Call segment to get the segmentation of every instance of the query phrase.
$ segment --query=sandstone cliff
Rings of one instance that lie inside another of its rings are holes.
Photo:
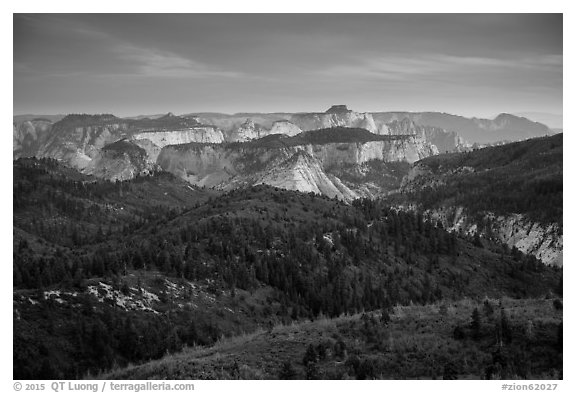
[[[558,224],[543,224],[533,221],[521,214],[511,214],[504,216],[488,212],[481,220],[468,215],[462,206],[448,207],[437,210],[430,210],[425,213],[433,220],[441,222],[446,229],[470,235],[478,234],[483,237],[487,237],[496,240],[511,247],[515,247],[524,253],[533,255],[545,264],[559,266],[563,266],[563,238],[562,231]]]
[[[349,110],[346,106],[337,105],[322,113],[309,113],[293,114],[289,121],[298,126],[301,130],[306,131],[326,128],[339,127],[347,127],[362,128],[374,133],[378,134],[379,130],[374,122],[371,114],[367,113],[360,113]]]
[[[360,195],[353,189],[361,186],[352,182],[344,182],[334,174],[343,166],[358,166],[372,161],[395,162],[411,162],[437,153],[435,147],[414,137],[380,139],[387,138],[364,132],[377,140],[358,142],[332,143],[328,141],[313,143],[304,142],[316,139],[314,135],[306,135],[302,137],[265,138],[257,141],[233,144],[193,144],[163,147],[156,161],[162,169],[171,172],[195,185],[226,189],[261,183],[307,192],[311,191],[348,200],[354,199]],[[342,129],[346,138],[353,138],[355,132]],[[320,133],[324,136],[323,129],[312,133]],[[364,189],[361,195],[366,194]]]

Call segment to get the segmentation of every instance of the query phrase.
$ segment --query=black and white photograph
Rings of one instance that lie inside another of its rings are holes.
[[[202,390],[202,380],[474,380],[481,387],[485,380],[514,381],[514,385],[490,384],[495,390],[556,390],[563,381],[563,13],[358,13],[255,13],[139,13],[135,6],[132,13],[13,13],[12,239],[4,248],[12,248],[12,376],[15,390],[78,391],[90,389],[90,381],[177,381],[182,391]],[[68,381],[65,388],[55,389],[52,381]]]

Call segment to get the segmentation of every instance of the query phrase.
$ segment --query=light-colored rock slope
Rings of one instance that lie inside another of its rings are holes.
[[[220,143],[224,142],[224,136],[222,132],[215,127],[209,126],[199,126],[185,129],[171,130],[161,131],[143,132],[132,135],[132,139],[139,140],[147,139],[148,140],[160,148],[169,145],[175,145],[191,143]]]
[[[45,119],[32,119],[17,123],[13,123],[13,158],[16,159],[20,157],[24,157],[35,154],[38,148],[46,139],[52,126],[52,121]]]
[[[533,221],[521,214],[510,214],[505,216],[488,213],[484,217],[482,230],[478,226],[478,222],[467,215],[462,207],[455,206],[437,210],[427,211],[426,215],[435,221],[441,222],[446,229],[472,235],[478,233],[482,236],[490,236],[511,247],[515,247],[524,253],[533,255],[546,264],[558,266],[563,266],[563,237],[562,232],[558,224],[543,225]]]
[[[438,153],[436,146],[428,140],[427,134],[410,122],[401,122],[396,125],[377,127],[371,115],[352,111],[340,104],[322,113],[312,113],[255,115],[253,119],[242,115],[203,117],[181,117],[170,114],[154,118],[121,119],[111,115],[71,115],[54,124],[38,121],[14,126],[14,155],[16,159],[19,154],[55,158],[83,172],[114,180],[123,180],[154,169],[156,164],[194,184],[207,187],[232,188],[254,183],[262,179],[271,184],[285,184],[292,189],[299,186],[302,191],[312,190],[327,195],[350,199],[358,195],[366,195],[366,185],[344,183],[333,174],[343,165],[358,166],[374,160],[385,162],[405,161],[410,162]],[[280,134],[290,137],[306,131],[338,126],[362,128],[374,133],[413,136],[405,140],[385,141],[377,140],[359,143],[328,143],[293,146],[283,150],[240,146],[230,147],[224,142],[246,142],[274,134]],[[287,165],[297,152],[305,152],[307,156],[297,156],[296,166],[305,167],[314,175],[291,181],[279,179],[296,178],[298,171]],[[105,147],[125,139],[129,144],[118,150],[105,151]],[[214,125],[200,124],[212,120],[227,127],[223,130]],[[142,149],[146,154],[133,154],[136,147]],[[352,189],[364,190],[359,194]],[[378,194],[377,186],[373,191]],[[237,123],[243,117],[243,123]],[[305,184],[306,178],[311,184]]]
[[[405,161],[412,162],[438,152],[432,146],[414,138],[403,140],[377,141],[342,143],[310,144],[290,146],[264,147],[256,143],[250,143],[230,145],[207,145],[195,144],[176,146],[165,146],[158,156],[157,162],[161,168],[174,174],[196,185],[224,189],[230,189],[242,186],[263,183],[279,187],[307,192],[313,192],[348,200],[358,197],[351,185],[345,184],[329,172],[343,165],[360,165],[372,160],[391,161]]]
[[[279,165],[264,173],[262,177],[253,184],[264,184],[290,190],[294,190],[304,192],[310,192],[344,200],[352,200],[359,196],[343,184],[336,177],[331,177],[325,173],[319,161],[304,151],[299,151],[287,160]]]
[[[336,127],[345,127],[362,128],[376,134],[380,134],[380,129],[377,128],[371,114],[367,113],[361,113],[345,110],[347,111],[331,112],[329,111],[325,113],[315,113],[295,114],[290,118],[290,122],[294,124],[304,131]]]

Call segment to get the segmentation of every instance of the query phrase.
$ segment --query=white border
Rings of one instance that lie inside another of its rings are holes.
[[[12,13],[73,12],[91,13],[95,12],[142,13],[173,12],[184,13],[253,13],[274,12],[355,13],[400,13],[404,12],[435,13],[466,13],[489,12],[522,13],[564,13],[564,113],[565,145],[567,152],[564,163],[564,188],[565,192],[564,219],[565,248],[564,253],[565,297],[564,320],[565,332],[564,369],[564,381],[559,381],[558,391],[576,391],[575,375],[571,372],[574,364],[574,336],[569,332],[575,327],[573,313],[574,288],[573,290],[575,256],[571,241],[574,237],[574,183],[571,176],[576,168],[571,148],[576,148],[575,122],[569,108],[574,106],[574,52],[575,22],[573,1],[511,1],[485,0],[474,2],[413,0],[409,2],[377,3],[369,0],[312,2],[304,0],[292,0],[276,4],[266,1],[236,1],[228,0],[203,3],[167,0],[143,4],[137,1],[101,0],[91,2],[26,0],[18,2],[10,1],[3,3],[0,23],[2,47],[4,55],[13,54],[12,29]],[[1,276],[3,292],[0,301],[2,313],[6,318],[0,328],[5,344],[2,353],[1,390],[7,392],[13,391],[12,368],[12,276],[11,272],[12,246],[12,222],[8,219],[12,206],[12,167],[8,123],[13,111],[12,86],[13,75],[12,64],[6,59],[3,63],[2,106],[5,129],[2,134],[1,153],[3,171],[11,173],[2,183],[1,202],[3,219],[0,229],[1,247],[5,272]],[[484,392],[501,391],[500,381],[312,381],[308,382],[286,381],[234,382],[229,381],[201,382],[196,383],[196,390],[263,392],[269,393],[272,388],[278,392],[291,392],[296,389],[319,389],[345,391],[358,388],[373,391],[424,391],[441,389],[445,392]]]

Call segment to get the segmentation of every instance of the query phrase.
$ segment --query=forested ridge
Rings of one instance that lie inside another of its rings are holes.
[[[429,304],[445,300],[506,296],[518,298],[557,295],[561,290],[561,270],[545,266],[536,259],[477,238],[467,238],[450,233],[416,213],[401,212],[383,200],[357,200],[351,205],[324,197],[262,186],[240,189],[224,194],[192,187],[173,176],[160,172],[123,182],[108,182],[82,176],[51,160],[30,159],[14,161],[14,230],[15,348],[15,378],[71,378],[121,365],[153,359],[188,345],[213,343],[222,335],[231,335],[270,323],[274,324],[390,308],[396,305]],[[120,296],[138,297],[147,291],[159,295],[153,311],[124,310],[117,303],[96,301],[88,290],[101,282],[110,284]],[[169,291],[167,281],[190,289],[176,295]],[[57,302],[45,293],[52,291],[71,294]]]
[[[408,200],[418,203],[425,209],[434,209],[444,206],[464,206],[471,215],[482,215],[488,212],[504,215],[512,213],[524,214],[534,221],[545,224],[558,223],[562,228],[563,184],[563,133],[552,136],[533,139],[461,153],[444,154],[423,159],[415,165],[428,172],[410,182],[404,190],[403,195],[394,197],[391,201]]]

